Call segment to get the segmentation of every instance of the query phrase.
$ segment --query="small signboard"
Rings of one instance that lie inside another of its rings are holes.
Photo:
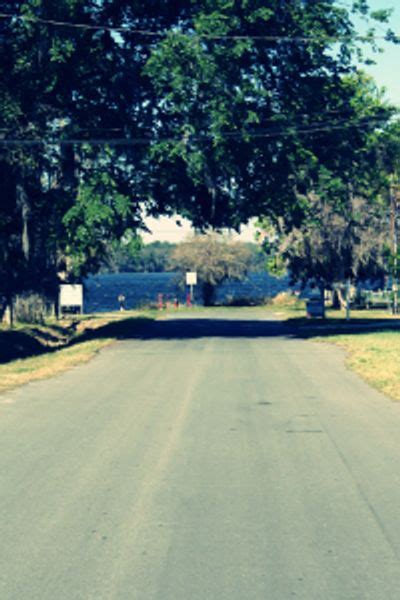
[[[186,275],[186,284],[191,286],[192,285],[197,285],[197,272],[187,272]]]
[[[78,312],[83,313],[83,284],[60,284],[59,300],[59,304],[60,312]]]

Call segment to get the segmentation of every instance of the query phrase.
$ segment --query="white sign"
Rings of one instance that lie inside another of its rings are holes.
[[[60,286],[59,301],[59,305],[61,310],[65,307],[78,307],[82,313],[83,311],[83,284],[62,284]]]
[[[186,284],[189,285],[196,285],[197,283],[197,272],[187,272],[186,275]]]

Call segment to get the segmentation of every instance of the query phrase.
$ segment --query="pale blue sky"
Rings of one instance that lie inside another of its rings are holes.
[[[400,44],[396,45],[392,43],[382,42],[381,45],[384,53],[372,55],[377,64],[376,66],[368,67],[367,70],[374,78],[378,85],[386,88],[386,95],[389,100],[400,107]],[[377,10],[385,8],[393,8],[393,13],[390,24],[390,28],[400,36],[400,4],[399,0],[370,0],[370,5],[373,10]],[[377,34],[384,33],[385,27],[379,24]]]

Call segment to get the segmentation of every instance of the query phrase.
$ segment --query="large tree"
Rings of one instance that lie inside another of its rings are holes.
[[[139,74],[148,54],[148,49],[139,50],[133,55],[123,41],[106,29],[91,29],[100,23],[111,26],[124,22],[124,12],[120,3],[61,0],[57,4],[43,0],[17,1],[13,3],[1,3],[2,12],[17,15],[12,18],[1,19],[0,51],[2,58],[0,66],[0,169],[2,188],[0,244],[0,271],[7,275],[1,279],[0,294],[6,298],[25,289],[55,295],[57,285],[57,272],[67,269],[77,277],[99,267],[108,241],[125,236],[128,229],[136,229],[140,223],[138,177],[134,167],[141,160],[128,149],[123,153],[106,146],[112,136],[136,135],[145,122],[144,108],[139,118],[136,114],[143,93],[138,85]],[[71,27],[67,23],[87,24],[89,28]]]
[[[305,198],[299,195],[299,200],[303,205],[303,218],[297,227],[281,218],[260,220],[260,239],[268,258],[268,268],[274,272],[288,269],[293,279],[302,283],[313,280],[322,287],[345,287],[346,283],[361,284],[364,280],[381,279],[387,275],[391,275],[394,295],[394,311],[397,312],[397,280],[400,275],[398,241],[398,207],[400,195],[400,132],[398,120],[367,136],[365,145],[356,153],[352,153],[352,161],[348,168],[336,172],[319,167],[319,176],[310,187]],[[361,92],[358,102],[372,104],[379,101],[379,97],[369,81],[369,95]]]
[[[252,216],[279,215],[298,223],[303,214],[298,192],[312,188],[321,167],[342,173],[355,168],[355,156],[364,147],[367,135],[385,116],[385,108],[376,102],[360,102],[359,93],[368,87],[355,66],[354,58],[357,52],[356,30],[349,10],[333,0],[306,2],[299,0],[261,2],[257,0],[237,2],[230,0],[203,0],[197,3],[190,19],[186,20],[155,47],[144,70],[155,88],[155,128],[156,142],[151,149],[152,190],[157,208],[180,212],[194,221],[195,225],[236,226]],[[368,17],[368,2],[353,2],[352,11]],[[371,16],[385,21],[387,14],[382,12]]]
[[[377,277],[382,277],[385,273],[388,230],[385,207],[381,202],[370,203],[366,199],[353,197],[346,206],[335,208],[333,204],[311,195],[306,216],[299,227],[287,231],[283,222],[273,224],[266,221],[260,223],[260,240],[269,259],[269,270],[275,274],[283,269],[288,270],[293,281],[305,284],[312,280],[322,288],[332,288],[336,285],[345,285],[347,280],[357,283]]]
[[[311,186],[321,164],[337,171],[354,168],[354,157],[365,142],[364,131],[373,128],[385,112],[379,105],[357,104],[354,28],[349,10],[331,0],[308,2],[301,0],[209,0],[169,2],[162,0],[19,0],[0,2],[1,13],[15,16],[0,19],[0,170],[4,197],[0,218],[0,272],[6,273],[0,294],[38,288],[55,293],[57,269],[68,267],[78,276],[98,268],[106,250],[114,240],[132,234],[140,225],[142,207],[154,214],[178,212],[189,217],[197,227],[229,225],[234,228],[253,215],[276,214],[298,222],[303,214],[298,191]],[[353,12],[368,15],[367,1],[353,1]],[[384,21],[386,14],[374,15]],[[10,256],[14,266],[10,276]]]

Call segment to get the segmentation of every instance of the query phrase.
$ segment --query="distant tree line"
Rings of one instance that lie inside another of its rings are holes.
[[[181,255],[184,248],[187,259],[187,270],[196,270],[196,262],[200,263],[200,256],[198,256],[198,245],[193,242],[201,239],[200,248],[206,243],[211,241],[212,235],[196,236],[196,237],[180,243],[173,243],[162,241],[157,241],[146,244],[137,241],[135,248],[130,244],[123,243],[114,244],[109,250],[105,261],[101,268],[101,272],[139,272],[156,273],[182,269],[183,265],[177,261],[177,256]],[[239,242],[235,245],[242,250],[246,260],[246,271],[250,272],[265,271],[266,267],[266,256],[259,244],[247,242]],[[214,236],[218,243],[227,242],[222,236]]]
[[[148,244],[144,244],[139,241],[136,248],[132,249],[129,245],[123,243],[119,243],[110,248],[105,261],[101,268],[101,272],[138,272],[157,273],[169,271],[171,255],[176,247],[176,244],[160,241],[156,241]]]

